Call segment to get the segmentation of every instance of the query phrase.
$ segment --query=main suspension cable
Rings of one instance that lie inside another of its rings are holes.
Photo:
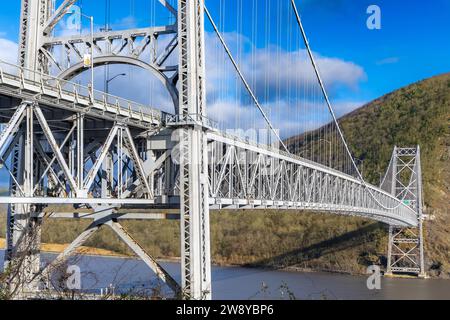
[[[350,158],[352,164],[355,169],[358,176],[364,186],[375,201],[383,208],[387,210],[394,210],[398,208],[402,205],[404,205],[399,198],[399,203],[397,206],[390,208],[387,207],[379,201],[371,191],[369,187],[366,183],[361,173],[356,164],[351,152],[345,139],[342,131],[336,117],[323,82],[307,38],[306,33],[304,28],[296,5],[295,0],[290,0],[292,5],[293,10],[296,17],[297,23],[300,29],[305,45],[307,51],[314,69],[317,78],[323,95],[325,99],[327,106],[335,124],[338,131],[340,137],[344,145],[346,152]]]

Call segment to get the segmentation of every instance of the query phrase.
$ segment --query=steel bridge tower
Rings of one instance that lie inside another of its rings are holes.
[[[24,292],[31,292],[37,290],[39,280],[34,277],[40,270],[40,243],[42,219],[33,217],[31,212],[40,208],[29,205],[11,204],[8,206],[7,221],[7,248],[5,258],[5,270],[19,269],[17,273],[10,276],[8,280],[11,292],[17,297],[21,297]],[[11,171],[13,175],[10,180],[10,196],[19,196],[21,192],[26,196],[33,196],[34,180],[37,174],[45,168],[34,162],[33,119],[34,109],[33,102],[24,101],[21,106],[24,111],[20,118],[25,117],[26,124],[18,130],[16,141],[12,144],[13,150],[11,158]],[[41,38],[36,36],[42,29],[52,10],[52,1],[42,0],[37,1],[25,0],[21,4],[18,62],[20,66],[29,70],[39,70],[41,66],[45,65],[45,58],[38,49]],[[35,77],[35,74],[26,73],[26,77]]]
[[[205,58],[204,45],[204,0],[179,0],[178,5],[179,65],[180,88],[179,109],[178,117],[174,125],[180,127],[180,191],[182,255],[182,287],[187,297],[195,299],[211,299],[211,291],[209,208],[208,171],[208,156],[206,132],[206,127],[203,120],[206,116]]]
[[[396,273],[416,274],[420,277],[426,277],[424,258],[423,219],[423,198],[421,165],[420,146],[415,148],[401,148],[395,147],[387,173],[386,178],[381,187],[390,192],[397,198],[402,200],[404,204],[410,207],[417,213],[418,223],[418,228],[403,228],[392,226],[389,227],[389,233],[387,269],[387,276]]]
[[[169,196],[162,196],[163,203],[178,207],[180,211],[182,268],[181,288],[137,243],[112,216],[114,209],[104,205],[89,205],[95,210],[94,221],[55,261],[63,261],[103,225],[109,226],[180,297],[187,299],[211,299],[211,287],[207,143],[205,121],[206,114],[205,97],[204,0],[178,0],[177,8],[173,8],[166,0],[157,0],[171,15],[175,23],[161,26],[119,31],[103,30],[92,36],[67,37],[54,35],[54,28],[69,11],[77,0],[64,0],[59,7],[53,7],[55,0],[21,0],[19,52],[19,65],[23,68],[25,79],[45,83],[40,79],[57,69],[59,79],[69,80],[85,70],[82,53],[94,49],[93,63],[95,67],[113,64],[124,64],[146,69],[162,82],[172,99],[176,117],[160,120],[165,123],[153,131],[178,132],[180,154],[178,166],[171,164],[172,147],[166,147],[163,151],[150,148],[151,142],[142,134],[133,134],[125,121],[113,120],[113,126],[105,142],[97,141],[97,146],[103,145],[98,159],[90,144],[84,126],[94,126],[92,117],[87,123],[86,113],[82,111],[73,114],[73,133],[70,140],[73,147],[68,151],[61,152],[67,139],[59,146],[46,123],[44,114],[38,104],[33,101],[24,101],[8,125],[17,132],[17,137],[13,144],[10,192],[10,196],[32,197],[37,196],[34,184],[46,169],[34,159],[39,155],[45,157],[45,152],[35,152],[36,148],[46,149],[52,148],[70,186],[70,195],[81,200],[87,198],[92,186],[101,190],[101,197],[106,200],[111,194],[113,159],[125,157],[134,163],[130,175],[136,179],[134,186],[144,200],[153,201],[156,197],[154,191],[155,179],[163,180],[180,191],[171,191]],[[17,262],[22,285],[16,283],[17,275],[10,278],[10,288],[19,299],[27,293],[39,290],[39,280],[35,276],[40,270],[39,252],[43,205],[9,204],[6,265],[11,267]],[[49,142],[42,142],[33,131],[37,117]],[[165,177],[146,176],[158,165],[167,167]],[[67,54],[61,61],[52,53],[58,48]],[[159,37],[172,37],[161,49]],[[92,157],[93,169],[89,170],[84,166],[88,158]],[[126,202],[125,195],[119,194],[115,200]],[[178,59],[170,59],[175,52],[179,53]],[[144,57],[144,52],[150,52],[150,59]],[[169,65],[173,60],[179,60],[177,65]],[[90,96],[91,104],[95,103],[95,96]],[[126,190],[127,196],[137,191]],[[106,121],[98,120],[100,125]]]

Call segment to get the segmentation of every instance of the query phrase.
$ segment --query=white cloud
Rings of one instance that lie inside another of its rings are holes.
[[[398,57],[390,57],[383,59],[376,62],[377,65],[381,65],[394,64],[398,63],[400,60],[400,58]]]
[[[317,79],[308,56],[306,50],[288,51],[276,46],[271,46],[267,48],[255,48],[248,38],[236,33],[224,33],[224,37],[226,42],[245,77],[252,87],[254,92],[262,99],[274,100],[284,96],[300,87],[313,87],[318,85]],[[336,58],[323,56],[319,53],[314,53],[321,74],[328,91],[332,94],[342,88],[348,88],[355,91],[361,82],[366,80],[367,76],[363,68],[355,63]],[[237,78],[236,73],[215,34],[209,33],[206,36],[207,81],[209,94],[215,94],[236,85]],[[236,52],[241,52],[240,56]],[[238,50],[239,47],[244,49]]]
[[[262,106],[269,118],[273,126],[279,133],[282,138],[286,138],[295,135],[308,131],[315,130],[332,121],[332,117],[325,103],[309,101],[302,101],[288,102],[283,100],[279,100]],[[267,129],[268,125],[257,108],[254,104],[240,104],[233,100],[217,100],[208,104],[208,113],[209,117],[216,121],[220,121],[220,129],[228,129],[245,131],[249,128],[262,129]],[[339,101],[333,105],[333,110],[338,118],[364,105],[364,102],[352,101]]]
[[[15,73],[17,72],[17,68],[13,66],[6,64],[7,63],[17,65],[18,57],[18,47],[17,43],[14,42],[9,40],[0,38],[0,58],[1,62],[7,62],[5,63],[0,63],[0,67],[2,71],[10,73]]]
[[[264,50],[257,50],[255,54],[255,58],[247,57],[249,63],[243,63],[244,69],[247,73],[255,72],[256,85],[261,88],[267,85],[273,90],[284,93],[290,85],[312,85],[318,83],[306,50],[301,50],[293,52],[288,52],[278,48],[272,48],[268,51]],[[360,82],[366,78],[364,70],[359,66],[351,62],[347,62],[336,58],[324,57],[316,53],[317,63],[324,81],[327,86],[332,89],[339,86],[344,86],[355,90]]]
[[[327,108],[306,50],[300,50],[293,52],[289,52],[274,46],[264,49],[255,49],[248,39],[236,33],[225,33],[224,38],[232,52],[239,52],[238,45],[246,48],[240,52],[253,52],[249,54],[235,55],[235,59],[275,128],[282,128],[279,133],[283,137],[287,137],[307,131],[316,129],[330,122],[332,118]],[[225,128],[244,129],[248,127],[267,128],[266,122],[250,98],[221,45],[214,34],[208,33],[206,37],[206,59],[208,102],[208,116],[219,121]],[[316,60],[327,88],[331,95],[339,89],[344,88],[355,90],[359,87],[360,82],[365,80],[367,76],[362,68],[354,63],[335,58],[323,56],[315,53]],[[363,102],[347,101],[340,100],[332,105],[336,115],[340,117],[363,105]]]
[[[282,128],[281,135],[284,137],[315,129],[331,121],[331,117],[323,100],[312,69],[305,51],[290,53],[272,46],[269,50],[256,50],[254,55],[243,55],[238,62],[251,85],[256,87],[257,96],[275,128]],[[267,128],[265,121],[245,90],[215,34],[206,33],[206,57],[208,117],[219,121],[225,128],[242,129],[250,127]],[[165,88],[146,71],[138,68],[117,65],[110,67],[110,75],[125,72],[128,76],[115,80],[110,86],[111,92],[117,95],[162,109],[168,112],[174,112],[170,98]],[[363,69],[353,63],[316,54],[319,65],[328,88],[342,86],[355,89],[365,77]],[[232,51],[239,45],[245,46],[247,51],[253,48],[251,43],[244,37],[234,33],[227,33],[223,35]],[[335,112],[338,117],[350,112],[364,103],[349,101],[350,102],[339,101],[333,105]],[[315,86],[315,98],[311,100],[311,92],[295,96],[288,93],[289,83],[291,92],[295,85],[302,89]],[[101,90],[103,73],[99,67],[97,86]],[[263,94],[267,82],[269,96],[266,100]],[[169,39],[163,39],[159,46],[161,50]],[[147,52],[142,59],[150,59]],[[172,58],[169,64],[176,63],[176,59]],[[266,72],[271,77],[265,77]]]
[[[18,47],[17,43],[14,42],[6,39],[1,39],[0,37],[0,59],[6,62],[14,64],[17,64],[18,54]]]
[[[301,88],[310,87],[317,82],[305,50],[289,52],[277,47],[255,50],[251,42],[243,36],[235,33],[227,33],[223,35],[231,49],[236,51],[238,46],[245,47],[244,53],[253,50],[253,54],[242,54],[239,58],[238,62],[251,85],[254,87],[261,104],[269,116],[275,128],[282,128],[281,135],[285,137],[317,128],[332,120],[324,104],[320,99],[320,91],[316,90],[316,101],[304,95],[292,96],[292,88],[296,86]],[[227,128],[245,127],[267,128],[265,121],[245,91],[215,34],[206,34],[208,113],[211,118],[218,120]],[[110,92],[122,97],[150,105],[168,112],[174,112],[170,97],[163,85],[145,70],[133,67],[114,65],[110,67],[110,76],[125,72],[128,76],[119,78],[110,84]],[[366,75],[363,68],[351,62],[315,54],[318,64],[327,87],[332,90],[341,86],[353,89],[358,88],[359,83],[365,79]],[[0,59],[12,63],[17,63],[17,43],[4,39],[0,39]],[[352,111],[363,104],[363,102],[339,101],[333,105],[336,115],[339,117]],[[103,90],[103,68],[96,68],[96,88]],[[87,72],[77,78],[86,84],[89,80]],[[159,48],[163,48],[168,39],[163,39]],[[269,98],[264,97],[263,91],[269,91]],[[147,52],[143,58],[149,59]],[[176,60],[170,62],[175,64]]]

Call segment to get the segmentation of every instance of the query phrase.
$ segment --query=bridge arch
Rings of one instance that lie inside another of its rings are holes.
[[[106,65],[122,64],[127,65],[135,66],[143,69],[148,71],[156,77],[164,86],[167,90],[172,100],[174,108],[175,113],[179,112],[178,111],[178,107],[179,95],[176,86],[169,77],[168,77],[154,66],[141,60],[130,57],[122,56],[102,56],[94,58],[94,68]],[[70,80],[84,71],[87,71],[82,61],[75,64],[69,68],[60,73],[57,77],[66,80]]]

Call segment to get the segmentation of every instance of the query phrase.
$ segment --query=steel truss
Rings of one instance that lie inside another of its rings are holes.
[[[89,216],[93,218],[93,222],[54,260],[42,270],[41,280],[44,284],[45,288],[51,289],[51,281],[52,271],[65,261],[68,258],[75,253],[77,249],[81,246],[99,230],[102,226],[106,226],[110,228],[134,253],[138,257],[156,274],[158,278],[168,286],[173,291],[175,299],[182,297],[181,287],[179,285],[160,265],[152,256],[148,254],[117,220],[113,213],[114,209],[110,207],[98,206],[93,206],[94,213]]]
[[[424,257],[423,222],[424,218],[422,210],[423,206],[423,199],[421,167],[420,156],[420,146],[416,148],[395,148],[386,177],[381,187],[386,190],[390,190],[394,196],[400,199],[416,213],[417,226],[413,228],[400,228],[397,226],[389,226],[389,232],[387,274],[400,273],[404,273],[415,274],[421,277],[426,277]]]
[[[51,197],[39,197],[34,191],[17,196],[13,193],[2,202],[31,206],[30,203],[68,203],[92,209],[99,205],[114,204],[116,209],[140,199],[140,205],[154,203],[153,172],[159,169],[156,164],[163,165],[165,161],[159,161],[157,155],[149,150],[145,142],[136,143],[127,125],[140,128],[141,138],[158,131],[165,120],[161,113],[121,101],[116,97],[96,92],[90,96],[91,90],[65,81],[83,71],[82,53],[94,48],[94,66],[119,63],[138,66],[151,72],[165,85],[173,100],[175,113],[184,116],[191,114],[206,115],[205,101],[204,66],[203,1],[178,1],[179,13],[164,0],[159,1],[176,19],[175,25],[129,30],[102,32],[93,36],[54,37],[52,30],[76,1],[66,0],[57,8],[53,8],[50,0],[22,0],[20,44],[20,69],[13,73],[5,73],[2,68],[0,85],[5,95],[23,99],[29,95],[31,102],[26,109],[34,112],[43,134],[35,140],[43,144],[35,155],[47,168],[40,178],[31,179],[32,189],[36,181],[46,195],[51,192]],[[204,129],[178,123],[183,132],[181,143],[181,162],[179,168],[178,200],[181,204],[182,244],[183,252],[182,297],[193,299],[206,299],[211,298],[209,244],[209,206],[208,202],[206,137]],[[74,112],[74,124],[63,141],[53,134],[40,105],[62,107],[69,112]],[[104,119],[111,127],[108,135],[101,141],[96,137],[85,150],[84,117]],[[139,255],[143,257],[142,251],[115,221],[106,223]],[[19,109],[12,117],[3,139],[9,138],[20,122],[13,119],[20,118],[23,110]],[[169,66],[171,56],[180,42],[179,65]],[[97,228],[92,228],[73,243],[70,249],[77,247]],[[158,48],[159,37],[172,36],[165,46]],[[58,60],[53,53],[59,48],[66,52],[62,60]],[[47,75],[56,68],[60,75],[53,79]],[[40,213],[27,213],[33,219],[41,217]],[[14,168],[18,174],[22,174],[22,168]],[[114,161],[117,165],[116,174],[112,168]],[[180,78],[180,95],[176,87]],[[157,270],[157,274],[165,274]]]
[[[322,211],[363,216],[397,226],[417,226],[417,220],[416,213],[410,208],[399,203],[398,199],[387,193],[374,187],[370,187],[371,195],[368,189],[361,181],[337,171],[302,158],[298,158],[278,150],[250,144],[216,132],[208,133],[210,157],[209,175],[210,183],[210,203],[213,208],[250,209],[288,209]],[[397,208],[391,210],[385,210],[380,203],[387,207]]]
[[[103,134],[86,131],[91,125],[92,119],[81,113],[66,116],[55,125],[53,111],[47,106],[40,106],[37,102],[25,101],[17,107],[0,135],[0,158],[11,176],[10,197],[2,197],[1,203],[9,203],[8,217],[6,269],[17,269],[10,280],[10,290],[18,298],[39,290],[39,270],[40,226],[44,217],[54,212],[45,211],[50,204],[72,204],[62,209],[72,213],[75,219],[77,210],[91,210],[88,214],[90,219],[94,219],[96,226],[105,225],[110,226],[153,271],[173,289],[177,296],[181,291],[179,287],[159,266],[132,238],[116,221],[128,213],[117,210],[122,206],[139,204],[140,206],[154,204],[154,189],[152,173],[157,168],[154,155],[146,148],[145,139],[136,135],[126,124],[118,122],[109,123],[110,129],[100,128]],[[74,250],[90,237],[92,229],[81,236],[72,244],[69,251]],[[130,218],[147,219],[144,210]],[[11,168],[7,166],[10,158]]]
[[[169,64],[175,59],[170,59],[175,49],[178,45],[176,11],[166,0],[158,0],[161,4],[175,19],[175,23],[170,25],[116,31],[106,30],[92,35],[54,36],[54,29],[76,1],[72,0],[66,0],[57,8],[52,8],[52,0],[22,0],[20,43],[19,58],[21,67],[46,74],[57,72],[57,79],[69,80],[85,70],[83,55],[93,49],[93,62],[95,67],[114,64],[127,64],[142,68],[150,72],[165,86],[173,101],[174,110],[178,110],[178,92],[176,87],[178,80],[178,66]],[[28,79],[39,80],[39,73],[27,74]],[[170,37],[167,41],[165,37]]]
[[[159,110],[131,101],[105,93],[100,91],[94,90],[95,99],[91,99],[89,88],[73,82],[67,81],[31,70],[6,63],[0,61],[0,94],[10,97],[15,97],[21,100],[35,101],[42,105],[66,110],[72,112],[84,113],[99,119],[122,122],[132,126],[150,130],[152,129],[157,130],[165,120],[166,115]],[[38,78],[40,80],[32,80]]]

